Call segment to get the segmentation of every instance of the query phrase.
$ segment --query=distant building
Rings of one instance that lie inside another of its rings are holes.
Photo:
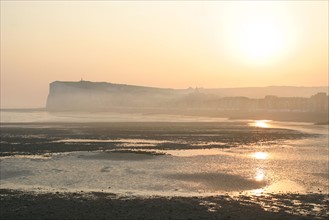
[[[329,96],[325,95],[327,94],[325,93],[321,92],[323,93],[318,93],[312,96],[311,95],[310,102],[310,109],[311,111],[320,112],[328,111],[328,102]]]

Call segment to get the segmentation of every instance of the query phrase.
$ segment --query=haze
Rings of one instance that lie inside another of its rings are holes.
[[[328,86],[328,1],[291,1],[241,2],[211,1],[205,2],[191,1],[119,2],[101,1],[97,2],[81,1],[66,2],[62,1],[1,1],[1,108],[34,107],[44,107],[48,93],[49,83],[56,80],[71,81],[86,80],[170,88],[204,87],[211,88],[261,86],[278,85],[305,86]]]

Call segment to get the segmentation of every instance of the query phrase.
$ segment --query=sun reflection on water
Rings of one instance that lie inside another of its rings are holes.
[[[252,157],[256,159],[263,160],[268,159],[269,155],[268,153],[264,152],[255,152],[257,153],[253,153],[252,156]]]
[[[265,179],[265,174],[263,170],[262,169],[258,169],[254,178],[255,180],[261,182],[259,181],[264,181]]]
[[[262,128],[269,128],[271,127],[269,122],[271,122],[271,120],[255,120],[254,122],[249,124],[249,125]]]
[[[258,189],[252,190],[252,194],[256,196],[260,196],[264,193],[265,189],[263,188]]]

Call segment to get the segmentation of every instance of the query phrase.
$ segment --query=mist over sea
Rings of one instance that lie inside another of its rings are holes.
[[[126,114],[128,113],[105,112],[49,112],[45,110],[26,110],[23,109],[19,110],[0,110],[1,117],[0,119],[2,123],[35,123],[58,122],[123,122],[211,122],[228,121],[224,118],[214,118],[194,116],[169,115],[165,114],[152,114],[134,113]]]

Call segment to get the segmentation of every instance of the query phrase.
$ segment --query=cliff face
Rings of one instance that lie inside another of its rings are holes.
[[[329,87],[266,87],[215,89],[193,89],[191,88],[182,90],[157,88],[98,82],[81,81],[79,82],[66,82],[56,81],[51,83],[46,107],[50,111],[110,111],[114,109],[139,109],[156,108],[165,110],[169,108],[176,108],[219,109],[249,109],[256,110],[262,109],[280,111],[292,110],[303,111],[313,111],[312,109],[320,110],[319,105],[314,98],[308,99],[313,95],[320,92],[325,93],[320,98],[321,105],[324,105],[323,109],[327,111],[328,96],[325,95]]]
[[[148,87],[125,85],[100,82],[90,82],[86,81],[74,82],[67,82],[55,81],[50,84],[48,97],[46,106],[48,110],[52,111],[73,110],[111,110],[111,108],[124,107],[165,107],[166,104],[181,96],[185,92],[182,90],[164,89]]]

